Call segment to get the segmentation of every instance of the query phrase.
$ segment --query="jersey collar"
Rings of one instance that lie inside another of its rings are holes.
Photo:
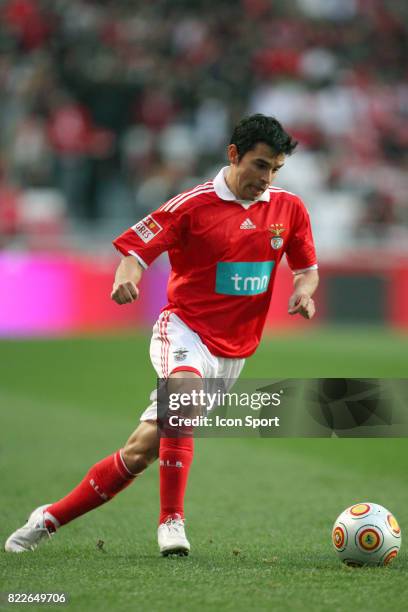
[[[237,199],[236,195],[230,190],[226,183],[225,178],[225,173],[229,167],[227,166],[222,168],[213,180],[213,184],[215,192],[220,199],[224,200],[237,202],[246,208],[250,206],[250,205],[259,201],[266,202],[270,202],[270,197],[269,190],[264,191],[258,199],[253,201],[244,201]]]

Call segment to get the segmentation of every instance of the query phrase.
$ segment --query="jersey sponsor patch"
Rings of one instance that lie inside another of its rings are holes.
[[[155,221],[151,215],[148,215],[132,227],[136,234],[146,243],[150,241],[163,229],[160,224]]]
[[[260,262],[220,262],[217,264],[216,281],[216,293],[226,295],[240,295],[244,296],[261,294],[267,291],[269,284],[271,273],[275,264],[275,261],[264,261]]]

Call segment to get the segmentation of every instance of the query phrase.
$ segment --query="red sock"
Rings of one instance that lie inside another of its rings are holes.
[[[159,455],[160,461],[160,513],[159,524],[163,523],[170,516],[178,514],[184,519],[184,496],[191,464],[193,459],[194,441],[193,437],[181,437],[179,438],[161,438]]]
[[[78,486],[62,499],[48,507],[46,512],[57,520],[59,525],[63,525],[110,500],[118,493],[128,486],[132,482],[135,477],[127,468],[122,458],[120,450],[115,453],[105,458],[91,467],[88,473]]]

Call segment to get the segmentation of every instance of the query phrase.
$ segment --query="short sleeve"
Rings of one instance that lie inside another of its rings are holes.
[[[146,268],[162,253],[168,250],[176,245],[179,239],[179,216],[164,210],[163,206],[154,212],[146,216],[115,239],[113,243],[116,249],[126,256],[131,255],[135,256],[143,267]]]
[[[294,272],[299,272],[304,270],[317,268],[317,259],[312,232],[309,214],[303,202],[299,199],[296,204],[296,211],[294,217],[294,225],[286,251],[286,254],[289,266]]]

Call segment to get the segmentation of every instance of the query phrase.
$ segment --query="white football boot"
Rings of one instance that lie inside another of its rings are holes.
[[[184,525],[184,521],[179,515],[175,515],[173,518],[169,517],[165,522],[159,525],[158,530],[158,543],[160,552],[163,556],[167,556],[173,554],[181,556],[188,556],[190,549],[190,544],[186,537]]]
[[[24,525],[11,534],[5,543],[5,551],[8,552],[20,553],[35,550],[40,542],[47,540],[52,536],[55,531],[50,531],[45,525],[44,510],[52,504],[46,504],[37,508],[33,511]]]

